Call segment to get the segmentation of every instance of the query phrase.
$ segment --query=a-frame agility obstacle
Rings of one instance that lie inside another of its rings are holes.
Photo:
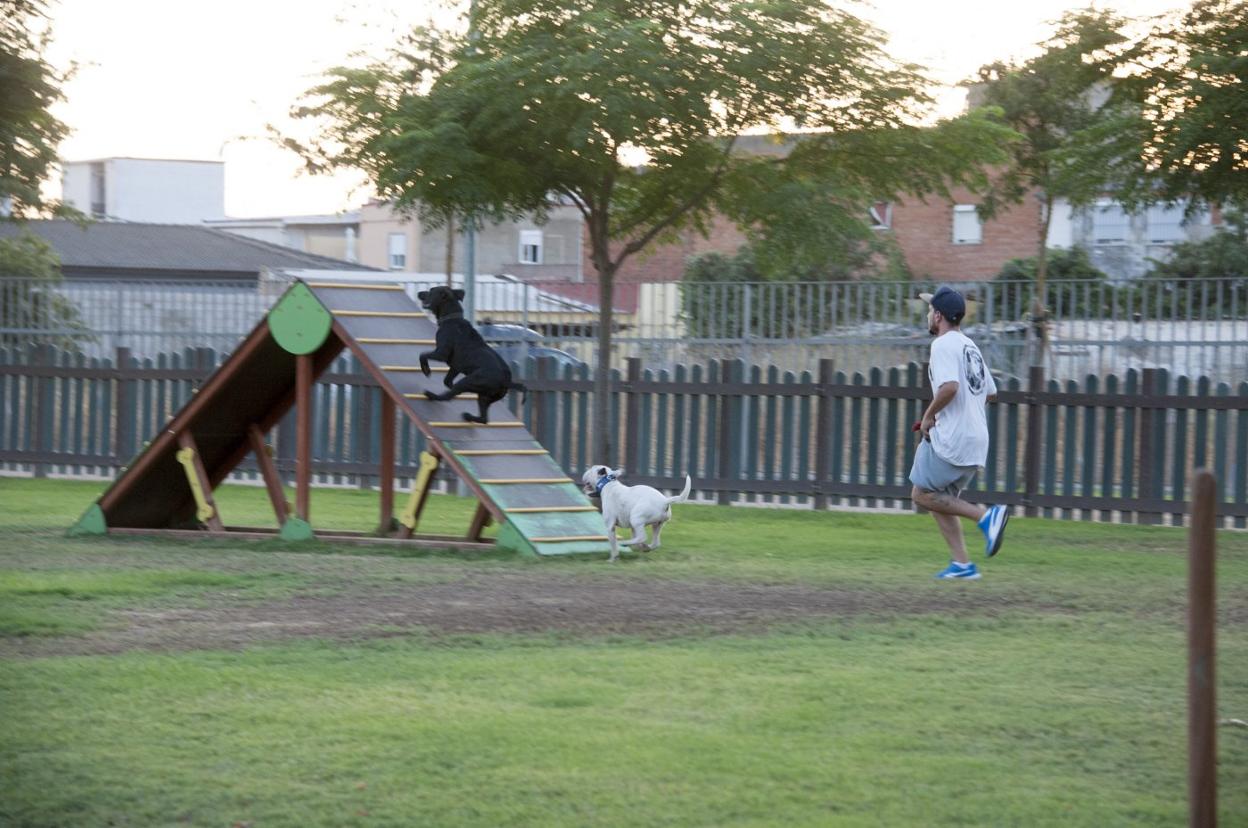
[[[481,532],[492,521],[499,525],[496,546],[527,554],[548,555],[609,552],[601,516],[582,491],[504,406],[495,406],[495,418],[487,427],[462,421],[461,413],[477,409],[473,394],[445,402],[426,400],[424,390],[442,391],[445,366],[437,365],[429,378],[419,371],[417,355],[432,348],[436,326],[399,285],[296,281],[261,322],[71,529],[71,534],[172,534],[190,536],[368,539],[362,534],[316,528],[309,512],[311,479],[312,384],[344,349],[350,351],[382,389],[380,482],[381,498],[379,542],[462,548],[487,548]],[[280,531],[226,526],[211,493],[249,453],[254,455],[267,488]],[[416,530],[437,467],[446,465],[477,496],[478,506],[470,527],[459,537],[422,535]],[[410,418],[428,441],[411,495],[398,517],[397,532],[385,532],[392,524],[396,412]],[[296,501],[292,514],[264,439],[293,406],[296,410]]]

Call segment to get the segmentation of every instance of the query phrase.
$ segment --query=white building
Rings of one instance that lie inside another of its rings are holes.
[[[64,163],[62,201],[95,219],[168,224],[195,224],[224,217],[225,191],[224,163],[219,161],[174,160],[116,157]]]

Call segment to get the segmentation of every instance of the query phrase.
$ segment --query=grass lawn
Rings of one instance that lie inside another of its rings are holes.
[[[0,825],[251,825],[255,826],[658,825],[1175,825],[1186,821],[1185,531],[1176,529],[1014,519],[1003,551],[977,583],[937,583],[929,578],[947,559],[931,518],[681,505],[659,551],[618,563],[307,544],[62,537],[104,484],[0,479]],[[1219,716],[1248,720],[1248,533],[1219,534]],[[1220,815],[1224,825],[1248,824],[1248,729],[1220,728]],[[376,494],[320,489],[313,495],[313,524],[367,530],[376,520]],[[256,525],[272,521],[263,489],[225,486],[217,500],[229,523]],[[426,531],[463,531],[473,511],[467,500],[435,496]],[[557,619],[565,610],[584,623],[516,624],[515,619]],[[377,607],[405,607],[412,612],[380,624]],[[442,625],[442,612],[467,620],[459,627]]]

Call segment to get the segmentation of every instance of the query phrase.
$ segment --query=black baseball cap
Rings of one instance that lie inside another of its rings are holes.
[[[953,324],[959,324],[966,312],[966,303],[962,294],[947,285],[939,287],[934,293],[920,293],[920,298],[927,302]]]

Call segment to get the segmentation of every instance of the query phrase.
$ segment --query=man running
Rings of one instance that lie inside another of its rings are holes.
[[[986,538],[986,556],[992,558],[1000,549],[1009,515],[1007,507],[1000,505],[985,507],[962,500],[959,495],[986,461],[989,443],[985,406],[996,395],[998,389],[977,345],[959,330],[966,308],[963,295],[944,285],[933,294],[919,294],[929,304],[928,321],[929,333],[936,337],[931,346],[928,375],[935,395],[920,424],[921,437],[909,478],[913,485],[912,500],[932,513],[952,554],[951,564],[935,576],[940,579],[979,579],[981,575],[974,563],[969,562],[959,517],[975,520]]]

